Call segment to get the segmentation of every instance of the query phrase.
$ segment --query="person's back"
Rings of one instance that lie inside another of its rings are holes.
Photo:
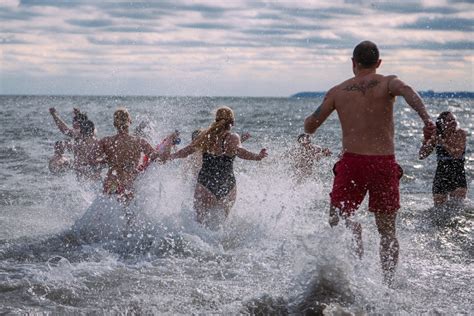
[[[342,129],[342,136],[343,155],[333,168],[334,176],[333,188],[330,195],[329,225],[336,226],[340,216],[345,220],[346,224],[354,233],[357,253],[362,257],[362,229],[360,224],[350,219],[361,204],[368,192],[368,210],[374,213],[378,231],[381,235],[380,244],[380,255],[385,282],[391,284],[398,259],[398,242],[395,229],[397,212],[400,207],[399,190],[399,181],[403,173],[402,169],[396,162],[394,151],[394,137],[393,106],[396,96],[403,96],[405,100],[418,114],[424,123],[425,138],[434,132],[434,125],[421,99],[415,91],[395,76],[385,76],[375,73],[381,62],[377,46],[368,40],[360,43],[354,48],[352,62],[354,77],[343,82],[330,90],[317,110],[305,119],[305,132],[314,133],[333,111],[337,111]]]
[[[101,150],[104,155],[104,162],[108,164],[109,168],[104,183],[104,192],[108,194],[117,194],[122,201],[127,202],[133,198],[133,183],[139,172],[138,167],[140,162],[141,154],[147,155],[151,162],[158,158],[164,162],[169,156],[172,144],[178,136],[176,132],[164,142],[163,147],[160,151],[156,151],[145,139],[135,136],[129,135],[129,127],[132,121],[129,113],[124,107],[115,111],[114,116],[114,125],[117,130],[117,134],[100,140],[100,144]]]
[[[95,127],[93,122],[89,120],[80,123],[80,133],[81,137],[76,138],[72,146],[74,157],[73,167],[77,175],[77,176],[92,180],[101,180],[101,167],[99,162],[102,156],[102,152],[99,140],[95,136]]]
[[[345,81],[332,89],[331,93],[334,95],[334,105],[339,117],[341,124],[343,136],[343,151],[360,154],[377,155],[385,155],[394,153],[394,142],[393,105],[396,98],[389,93],[389,86],[390,80],[394,79],[394,76],[385,76],[373,73],[370,73],[364,76],[357,76]]]
[[[108,180],[112,177],[125,188],[128,188],[132,183],[138,173],[138,166],[140,161],[142,150],[144,140],[138,137],[127,134],[117,134],[117,135],[106,137],[101,141],[104,154],[105,154],[105,159],[109,166],[109,170],[107,176]]]

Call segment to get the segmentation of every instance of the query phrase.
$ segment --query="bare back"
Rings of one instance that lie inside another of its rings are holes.
[[[102,152],[100,145],[99,140],[92,138],[77,138],[72,146],[74,154],[74,158],[73,167],[77,174],[92,180],[100,180],[101,177],[100,172],[100,168],[96,162],[101,158]]]
[[[120,188],[130,190],[134,180],[138,173],[138,167],[142,153],[149,155],[153,152],[153,148],[144,139],[124,133],[120,133],[110,137],[106,137],[101,140],[102,149],[105,155],[105,160],[109,166],[109,170],[106,177],[104,186],[107,192],[111,185],[119,189]]]
[[[394,135],[393,108],[395,97],[390,94],[389,89],[389,83],[393,76],[385,76],[377,74],[369,74],[362,77],[355,77],[345,81],[332,89],[331,92],[334,99],[334,107],[338,114],[342,129],[343,143],[343,150],[349,152],[360,154],[373,155],[389,155],[394,153]]]

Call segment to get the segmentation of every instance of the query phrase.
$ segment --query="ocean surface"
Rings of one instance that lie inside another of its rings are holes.
[[[0,313],[81,314],[228,314],[299,315],[310,309],[330,315],[352,314],[427,314],[474,315],[473,229],[474,133],[474,99],[429,98],[424,99],[433,118],[448,109],[455,114],[461,127],[469,131],[466,164],[469,190],[465,208],[451,207],[440,213],[432,209],[431,186],[436,164],[434,155],[421,162],[417,156],[422,136],[422,122],[403,100],[398,100],[395,108],[396,126],[396,156],[405,173],[401,181],[401,207],[397,221],[397,231],[400,244],[400,260],[393,287],[389,288],[382,281],[378,250],[379,237],[365,200],[355,218],[363,224],[364,257],[359,261],[351,251],[351,236],[342,225],[331,229],[327,222],[328,200],[333,178],[332,167],[340,150],[340,126],[334,113],[317,132],[312,142],[331,149],[334,155],[317,163],[313,177],[302,183],[294,182],[285,153],[295,145],[297,135],[302,132],[304,118],[315,110],[322,99],[270,98],[23,96],[0,96]],[[98,138],[114,133],[112,114],[118,106],[127,106],[136,125],[143,120],[150,121],[150,142],[156,143],[177,128],[183,139],[180,147],[188,143],[192,130],[209,126],[213,117],[212,110],[223,104],[236,110],[236,132],[248,132],[253,136],[244,146],[256,152],[263,147],[268,149],[269,157],[261,162],[235,160],[238,195],[236,204],[225,224],[212,230],[195,223],[192,202],[194,181],[183,159],[160,165],[152,165],[137,182],[137,197],[132,205],[139,224],[123,229],[124,215],[114,202],[100,195],[100,184],[79,182],[73,174],[52,176],[47,166],[55,141],[63,139],[47,109],[53,105],[70,125],[73,108],[85,110],[96,125]]]

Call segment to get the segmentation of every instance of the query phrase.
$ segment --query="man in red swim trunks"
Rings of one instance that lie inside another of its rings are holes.
[[[405,100],[417,113],[424,123],[425,136],[435,132],[435,126],[427,112],[423,102],[417,93],[394,75],[386,76],[375,73],[381,63],[377,46],[369,41],[363,41],[354,48],[352,60],[353,72],[355,76],[335,86],[328,91],[322,103],[315,112],[306,118],[304,125],[306,133],[314,133],[333,111],[336,110],[342,127],[342,136],[343,156],[335,165],[333,170],[335,175],[331,196],[331,205],[329,215],[329,222],[331,226],[337,225],[340,217],[344,219],[348,228],[354,232],[357,252],[362,257],[361,225],[351,220],[350,217],[360,205],[368,191],[369,194],[369,211],[374,213],[378,231],[381,237],[380,244],[380,255],[385,282],[391,284],[398,260],[399,246],[396,236],[396,217],[399,206],[399,180],[403,173],[394,156],[394,133],[393,108],[396,96],[403,96]]]

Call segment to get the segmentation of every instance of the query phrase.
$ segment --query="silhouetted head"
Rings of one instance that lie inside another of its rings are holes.
[[[89,137],[94,135],[95,133],[95,126],[93,122],[89,120],[87,120],[80,123],[80,133],[82,136]]]
[[[357,45],[354,49],[352,58],[353,62],[353,67],[356,67],[360,69],[377,68],[380,64],[381,60],[379,58],[379,51],[375,43],[368,41],[363,41]]]
[[[235,121],[234,117],[234,113],[232,109],[226,106],[225,106],[218,108],[216,111],[215,118],[215,122],[225,126],[227,128],[229,128],[234,125]]]
[[[118,108],[114,113],[114,126],[115,126],[117,130],[122,131],[127,130],[131,124],[132,123],[130,114],[126,108]]]
[[[73,120],[73,128],[75,129],[79,129],[81,124],[89,119],[86,113],[83,113],[78,110],[76,110],[72,113],[74,113]]]
[[[437,134],[439,135],[443,135],[444,134],[446,130],[455,129],[456,129],[457,125],[456,119],[455,118],[453,114],[449,111],[445,111],[441,113],[440,113],[436,121]]]

